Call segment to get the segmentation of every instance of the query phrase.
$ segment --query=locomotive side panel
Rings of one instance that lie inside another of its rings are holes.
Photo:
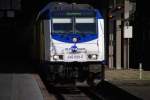
[[[51,21],[49,20],[45,20],[43,21],[44,23],[44,50],[45,48],[44,52],[44,56],[43,60],[48,61],[50,61],[50,47],[51,39],[50,41],[51,27]]]

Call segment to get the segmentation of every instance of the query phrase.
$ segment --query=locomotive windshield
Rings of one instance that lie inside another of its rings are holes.
[[[69,18],[54,18],[52,19],[53,25],[53,33],[62,33],[60,34],[72,33],[73,31],[73,27],[72,29],[73,24],[71,19]]]
[[[96,32],[96,26],[95,19],[93,18],[76,18],[75,21],[76,25],[75,23],[75,32],[78,34],[88,34],[86,33],[91,34],[95,34]]]
[[[53,27],[52,32],[55,34],[66,34],[70,33],[83,34],[96,34],[96,23],[95,19],[91,17],[92,18],[81,17],[77,17],[73,18],[73,17],[71,18],[53,18],[52,21],[53,24],[52,29]]]

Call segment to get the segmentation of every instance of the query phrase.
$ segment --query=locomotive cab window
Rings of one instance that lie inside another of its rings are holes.
[[[72,27],[73,23],[72,24],[72,19],[70,18],[53,18],[52,21],[53,26],[52,29],[53,29],[52,32],[54,34],[63,34],[72,33],[72,29],[73,31]]]
[[[75,29],[76,33],[81,34],[96,34],[96,23],[94,18],[75,18]]]

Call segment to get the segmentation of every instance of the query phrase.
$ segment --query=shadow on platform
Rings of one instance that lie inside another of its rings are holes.
[[[103,95],[103,97],[107,98],[107,100],[142,100],[142,99],[135,96],[120,88],[106,81],[101,82],[99,85],[98,85],[96,89],[99,93]]]
[[[16,61],[1,61],[0,64],[0,73],[37,73],[37,71],[36,64],[35,64],[31,62]]]

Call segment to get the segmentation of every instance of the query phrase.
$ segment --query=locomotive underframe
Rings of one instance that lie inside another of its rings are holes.
[[[93,62],[88,63],[83,62],[79,62],[65,63],[64,62],[62,63],[58,62],[60,63],[52,63],[48,62],[44,64],[46,75],[47,78],[46,78],[50,83],[51,84],[64,84],[68,83],[85,82],[86,80],[87,84],[91,85],[94,84],[95,79],[96,80],[103,81],[104,79],[104,65],[103,63]]]

